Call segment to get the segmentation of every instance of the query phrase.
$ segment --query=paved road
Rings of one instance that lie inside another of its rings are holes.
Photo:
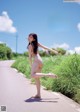
[[[10,67],[13,62],[14,61],[0,61],[0,106],[2,105],[7,107],[7,112],[80,112],[80,108],[79,105],[68,98],[64,96],[59,93],[48,91],[44,90],[42,86],[41,90],[42,94],[42,99],[33,99],[30,97],[36,93],[36,90],[35,85],[31,84],[30,80],[29,80],[26,78],[20,73],[19,73],[14,69]]]

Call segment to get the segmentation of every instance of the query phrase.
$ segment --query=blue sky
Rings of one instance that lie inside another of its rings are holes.
[[[48,47],[61,47],[65,49],[72,50],[78,50],[76,51],[80,52],[80,4],[75,2],[76,3],[70,2],[72,3],[67,2],[63,2],[63,0],[0,0],[0,43],[2,42],[6,43],[9,47],[11,47],[13,51],[16,51],[16,32],[18,35],[18,52],[21,53],[25,52],[26,51],[26,47],[28,43],[27,38],[29,33],[33,33],[33,32],[38,34],[38,38],[39,42]]]

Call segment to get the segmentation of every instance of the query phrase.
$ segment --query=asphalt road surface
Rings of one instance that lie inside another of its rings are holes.
[[[41,99],[34,99],[30,97],[36,94],[36,89],[35,85],[31,84],[31,81],[29,79],[25,78],[23,74],[18,72],[13,68],[10,67],[11,65],[14,61],[10,60],[12,61],[0,61],[0,112],[80,112],[80,105],[79,105],[70,99],[59,93],[49,91],[45,90],[44,90],[43,86],[41,89],[42,97]]]

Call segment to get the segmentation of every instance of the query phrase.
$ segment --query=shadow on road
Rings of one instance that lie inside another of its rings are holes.
[[[58,99],[60,98],[33,98],[31,97],[27,99],[26,98],[25,102],[31,102],[29,103],[34,102],[47,102],[50,103],[48,102],[53,103],[58,103]]]

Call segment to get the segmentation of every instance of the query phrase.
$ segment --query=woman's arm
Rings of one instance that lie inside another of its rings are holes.
[[[31,67],[32,65],[32,47],[33,46],[29,45],[29,61]]]
[[[55,53],[56,54],[57,54],[59,53],[55,50],[49,48],[45,46],[40,44],[39,42],[38,45],[38,46],[44,49]]]

